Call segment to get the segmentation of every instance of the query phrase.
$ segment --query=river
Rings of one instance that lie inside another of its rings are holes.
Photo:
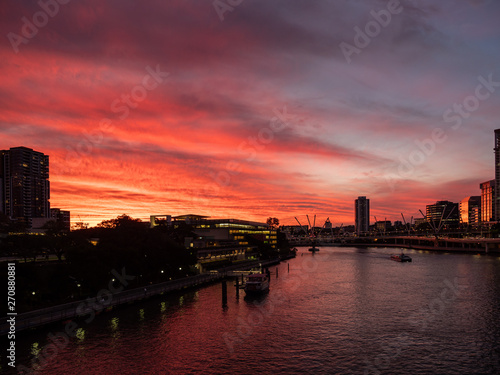
[[[98,316],[90,322],[78,321],[77,337],[67,340],[59,334],[65,327],[60,324],[17,335],[16,346],[17,364],[35,369],[37,374],[257,374],[500,374],[500,257],[494,256],[406,251],[414,260],[410,263],[400,263],[389,260],[392,249],[372,248],[367,249],[324,247],[314,255],[301,247],[297,257],[272,268],[271,291],[262,298],[251,300],[245,299],[243,290],[237,299],[233,280],[228,283],[228,304],[222,307],[221,282],[186,293],[158,297],[139,303],[118,308]],[[6,363],[2,361],[2,370],[8,370]]]

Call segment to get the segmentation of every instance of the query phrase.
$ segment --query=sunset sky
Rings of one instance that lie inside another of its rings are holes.
[[[33,1],[5,0],[0,8],[0,67],[0,150],[22,145],[50,155],[51,206],[71,210],[72,220],[94,224],[124,213],[147,220],[151,214],[197,214],[261,221],[276,215],[283,224],[294,224],[294,217],[317,214],[320,225],[328,216],[335,225],[354,223],[354,200],[361,195],[371,199],[371,220],[401,220],[400,213],[418,218],[425,206],[443,198],[457,202],[469,195],[480,195],[479,184],[494,177],[493,134],[500,124],[500,2],[491,0],[389,1],[347,0],[329,1],[293,0],[141,1],[121,0],[51,0]]]

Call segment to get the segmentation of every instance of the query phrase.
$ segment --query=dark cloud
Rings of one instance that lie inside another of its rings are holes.
[[[54,203],[90,215],[93,208],[97,217],[123,213],[121,207],[133,207],[141,218],[158,209],[154,202],[161,202],[162,209],[183,214],[189,207],[220,215],[232,212],[256,218],[273,208],[289,216],[295,210],[334,212],[350,220],[351,202],[363,189],[372,194],[381,211],[390,211],[391,202],[409,212],[448,189],[462,196],[477,194],[476,170],[487,170],[488,156],[479,157],[480,169],[463,160],[463,149],[479,149],[498,124],[496,110],[500,101],[496,91],[455,132],[446,127],[449,140],[417,167],[412,178],[399,180],[393,192],[384,177],[415,150],[415,141],[429,136],[435,127],[444,127],[442,113],[474,93],[478,76],[497,75],[499,57],[498,2],[475,0],[463,2],[401,0],[403,12],[392,15],[389,23],[348,61],[339,46],[342,42],[354,44],[355,26],[363,29],[373,18],[371,12],[386,10],[388,1],[246,0],[220,19],[211,1],[180,0],[162,1],[84,0],[60,5],[58,11],[15,52],[8,37],[9,33],[22,34],[23,16],[32,21],[41,10],[38,2],[6,0],[0,9],[0,64],[3,74],[0,86],[0,149],[22,144],[50,153]],[[148,66],[171,73],[167,81],[147,92],[143,100],[130,102],[124,116],[112,108],[117,99],[121,106],[140,90]],[[276,109],[286,106],[291,116],[287,129],[272,133],[272,140],[241,148],[268,127]],[[114,128],[103,130],[99,125],[104,118],[110,119]],[[229,181],[222,184],[214,176],[231,172]],[[228,171],[228,163],[238,163],[238,172]],[[462,160],[463,168],[457,169],[452,160]],[[250,159],[249,146],[258,150]]]

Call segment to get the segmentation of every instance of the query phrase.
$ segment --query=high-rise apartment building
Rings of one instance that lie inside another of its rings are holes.
[[[371,201],[364,196],[360,196],[355,201],[355,230],[358,235],[365,233],[369,231],[369,225],[370,211],[369,206]]]
[[[497,195],[496,190],[496,180],[490,180],[480,184],[481,194],[481,206],[480,208],[481,222],[486,223],[490,222],[495,221],[495,210],[496,208],[494,202]]]
[[[500,186],[500,129],[495,129],[495,146],[494,150],[495,154],[495,186]],[[493,221],[500,221],[500,196],[499,192],[495,190],[495,193],[493,197]]]
[[[0,197],[1,202],[0,207],[0,212],[4,214],[13,220],[23,222],[30,228],[32,218],[50,218],[50,211],[49,156],[25,147],[16,147],[9,150],[0,150],[0,184],[1,188]]]

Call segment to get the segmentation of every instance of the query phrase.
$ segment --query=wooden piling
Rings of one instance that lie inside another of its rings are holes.
[[[226,280],[223,280],[222,283],[222,304],[223,306],[227,306],[227,284]]]
[[[236,298],[239,299],[239,289],[240,291],[239,284],[239,279],[237,276],[235,279],[236,294]]]

